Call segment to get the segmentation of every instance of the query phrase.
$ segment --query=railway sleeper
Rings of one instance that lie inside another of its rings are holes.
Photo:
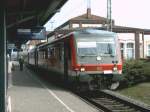
[[[137,112],[137,111],[133,109],[129,110],[121,110],[115,109],[111,111],[114,112]]]
[[[105,105],[109,105],[116,106],[125,106],[122,104],[118,104],[114,103],[116,104],[107,102],[101,102]]]
[[[130,109],[130,108],[117,105],[105,105],[109,108],[113,108],[122,109]]]
[[[112,104],[104,103],[102,104],[114,107],[121,107],[125,108],[125,105],[123,104]]]
[[[115,104],[119,104],[121,103],[111,100],[96,100],[99,101],[106,103],[111,103]]]
[[[134,110],[135,112],[135,109],[128,106],[124,106],[114,105],[108,105],[110,106],[107,105],[108,108],[112,110],[115,110],[113,109],[118,110],[124,110],[125,112],[128,111],[126,112],[131,111],[132,112]]]
[[[101,103],[105,105],[109,105],[120,106],[125,106],[125,105],[118,102],[112,102],[106,101],[96,100],[92,100],[98,103]]]
[[[114,102],[114,100],[106,98],[93,98],[96,100],[106,101],[110,101]]]
[[[107,99],[103,99],[97,98],[99,99],[93,99],[94,101],[98,101],[106,103],[117,104],[121,104],[118,102],[113,100]]]
[[[107,98],[106,100],[102,100],[92,99],[94,101],[103,103],[114,104],[114,103],[117,104],[117,102],[113,101],[107,101]],[[118,104],[119,104],[119,103],[118,102]]]

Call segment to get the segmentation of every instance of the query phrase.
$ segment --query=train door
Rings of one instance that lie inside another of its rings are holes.
[[[70,63],[69,65],[69,63],[71,58],[71,54],[69,53],[71,53],[70,48],[69,44],[70,46],[69,41],[69,39],[66,39],[64,43],[64,78],[65,82],[68,82],[68,72]]]

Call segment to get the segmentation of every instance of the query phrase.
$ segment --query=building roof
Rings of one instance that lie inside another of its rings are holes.
[[[87,13],[84,14],[73,18],[69,20],[60,26],[55,29],[56,30],[60,29],[64,27],[70,23],[74,23],[74,24],[78,23],[89,24],[103,24],[103,25],[107,24],[107,18],[95,15],[91,14],[91,10],[89,7],[87,10]],[[114,24],[114,20],[112,20],[112,24]]]

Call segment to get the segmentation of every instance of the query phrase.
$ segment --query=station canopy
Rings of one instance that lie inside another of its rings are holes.
[[[7,36],[7,40],[12,43],[22,43],[27,40],[18,40],[17,35],[16,37],[16,32],[18,28],[29,28],[37,26],[43,26],[55,13],[59,11],[61,7],[65,4],[67,0],[6,0],[6,26]]]

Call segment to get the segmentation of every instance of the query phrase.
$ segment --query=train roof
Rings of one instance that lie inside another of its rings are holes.
[[[54,39],[50,42],[42,44],[36,47],[38,48],[42,48],[49,45],[50,44],[62,39],[63,39],[71,35],[74,35],[75,37],[79,35],[89,34],[100,35],[104,37],[113,36],[111,35],[116,35],[116,33],[104,30],[93,29],[91,28],[85,28],[87,29],[83,28],[85,29],[77,29],[72,31],[72,30],[66,34],[63,34],[61,35],[61,32],[60,34],[61,36],[60,36]]]
[[[86,29],[73,31],[72,34],[76,35],[83,34],[89,34],[100,35],[107,36],[112,35],[116,35],[116,33],[104,30],[93,29],[89,28],[88,30],[88,28]]]
[[[56,39],[52,40],[53,41],[51,42],[56,41],[60,39],[68,37],[70,35],[79,36],[77,35],[82,35],[83,33],[83,35],[87,34],[100,35],[104,37],[112,36],[112,35],[116,36],[117,34],[117,33],[109,31],[96,29],[94,28],[83,28],[85,29],[81,28],[81,30],[79,27],[78,29],[68,30],[63,30],[67,32],[66,33],[62,32],[64,33],[60,32],[58,32],[58,36],[56,36]]]

